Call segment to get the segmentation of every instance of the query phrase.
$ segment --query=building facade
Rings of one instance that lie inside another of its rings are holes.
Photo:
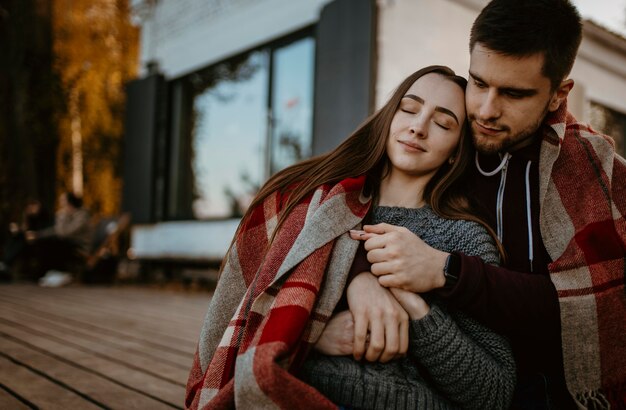
[[[389,97],[394,87],[415,69],[432,64],[443,64],[466,76],[469,64],[468,38],[471,24],[487,0],[442,0],[436,1],[390,0],[136,0],[133,5],[142,26],[142,77],[128,86],[127,125],[123,208],[133,214],[132,255],[141,258],[219,261],[227,248],[241,216],[257,190],[270,175],[293,163],[333,148]],[[626,154],[626,39],[590,21],[585,21],[583,42],[571,76],[577,82],[569,101],[570,110],[578,117],[613,136],[622,155]]]

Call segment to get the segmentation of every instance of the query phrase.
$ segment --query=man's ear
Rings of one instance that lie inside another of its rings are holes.
[[[567,79],[561,82],[561,83],[554,93],[550,101],[548,108],[549,111],[552,112],[556,111],[560,106],[561,104],[567,97],[574,85],[574,79]]]

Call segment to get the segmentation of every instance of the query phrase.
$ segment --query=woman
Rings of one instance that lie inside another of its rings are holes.
[[[208,311],[187,388],[186,406],[190,408],[264,407],[301,408],[336,408],[337,398],[328,399],[311,386],[295,377],[342,298],[358,246],[348,235],[349,230],[359,227],[374,202],[379,206],[418,208],[426,206],[442,218],[480,221],[469,213],[467,204],[460,192],[459,182],[470,155],[471,142],[465,138],[464,80],[445,67],[431,66],[418,71],[404,80],[387,103],[332,152],[289,167],[272,177],[260,191],[242,221],[224,263],[217,289]],[[432,311],[446,313],[437,307],[430,308],[419,296],[394,289],[393,294],[413,319]],[[492,366],[497,377],[512,381],[502,401],[512,394],[514,370],[510,353],[498,337],[490,340],[506,352],[503,363]],[[325,373],[316,364],[324,360],[354,360],[349,358],[328,358],[317,356],[306,362],[302,377],[323,389],[325,384],[314,377],[318,373],[322,379],[335,375],[333,371]],[[413,363],[423,380],[432,376],[421,371],[425,363]],[[442,404],[457,403],[439,395]],[[490,252],[497,259],[495,248],[491,243]],[[438,387],[423,381],[434,392]]]

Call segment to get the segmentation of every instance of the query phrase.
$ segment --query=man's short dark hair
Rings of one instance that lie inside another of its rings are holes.
[[[507,56],[525,57],[539,53],[544,55],[543,75],[550,79],[554,91],[571,71],[582,37],[582,24],[579,12],[569,0],[492,0],[481,12],[472,26],[470,38],[470,52],[478,42],[489,49]]]

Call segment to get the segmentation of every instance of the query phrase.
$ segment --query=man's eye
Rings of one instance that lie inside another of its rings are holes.
[[[524,97],[524,95],[520,93],[512,91],[509,91],[505,92],[505,95],[511,98],[515,99],[519,99]]]
[[[486,84],[477,80],[474,80],[474,83],[476,87],[481,88],[486,88]]]

